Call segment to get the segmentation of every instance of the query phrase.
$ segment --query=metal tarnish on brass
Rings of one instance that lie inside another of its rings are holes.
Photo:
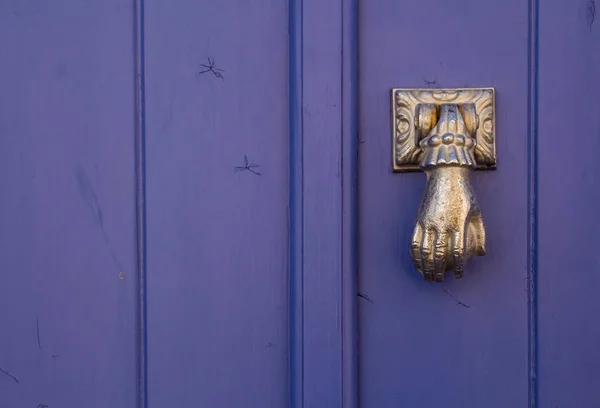
[[[455,278],[462,278],[464,265],[473,255],[481,256],[486,254],[486,235],[479,206],[469,179],[470,172],[475,169],[496,169],[494,105],[494,90],[490,88],[476,89],[392,89],[393,119],[393,137],[394,171],[414,171],[423,170],[427,176],[424,194],[421,201],[411,241],[411,257],[416,268],[426,281],[443,281],[447,270],[453,271]]]

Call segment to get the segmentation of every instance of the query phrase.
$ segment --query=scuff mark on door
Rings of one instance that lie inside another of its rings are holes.
[[[79,165],[77,165],[75,173],[79,190],[82,197],[92,212],[92,214],[102,233],[105,244],[106,244],[113,261],[119,272],[123,270],[122,266],[115,253],[110,243],[104,224],[104,219],[102,210],[96,193],[84,169]]]

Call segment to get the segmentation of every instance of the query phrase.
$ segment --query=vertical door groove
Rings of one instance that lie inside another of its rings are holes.
[[[144,27],[143,0],[135,0],[135,85],[135,142],[136,202],[136,226],[138,294],[137,343],[138,399],[138,407],[143,408],[147,406],[147,385],[146,314],[146,215],[145,194],[146,190],[145,169],[145,131],[144,52]]]
[[[529,54],[528,67],[529,74],[528,79],[528,140],[527,144],[528,156],[528,241],[527,267],[528,291],[528,351],[529,407],[533,408],[537,406],[537,315],[538,243],[538,163],[538,151],[537,147],[538,133],[538,112],[537,108],[538,96],[538,0],[529,0],[529,37],[528,50]]]

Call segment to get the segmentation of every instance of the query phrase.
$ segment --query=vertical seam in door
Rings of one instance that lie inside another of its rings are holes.
[[[358,408],[358,330],[357,281],[358,277],[357,258],[357,220],[358,131],[358,0],[341,0],[342,11],[341,80],[341,112],[342,116],[341,161],[342,186],[341,215],[341,249],[342,257],[341,261],[342,331],[341,404],[342,408]]]
[[[138,284],[137,315],[137,332],[136,336],[137,352],[137,376],[138,398],[137,404],[138,408],[147,408],[147,330],[146,307],[146,195],[145,140],[145,97],[144,42],[144,5],[143,0],[135,0],[134,7],[135,35],[135,141],[136,205],[136,235],[137,251],[136,255]]]
[[[538,357],[537,353],[538,347],[538,322],[537,318],[538,306],[537,292],[538,274],[538,133],[538,96],[539,52],[539,0],[529,0],[529,31],[528,54],[528,137],[527,141],[528,163],[528,268],[527,276],[528,284],[528,379],[528,386],[529,408],[535,408],[538,404]]]
[[[289,79],[289,210],[289,404],[290,408],[303,408],[304,401],[304,241],[303,186],[303,36],[303,0],[289,0]]]

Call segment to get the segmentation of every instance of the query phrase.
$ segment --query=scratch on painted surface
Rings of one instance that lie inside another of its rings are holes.
[[[7,376],[11,378],[18,384],[19,384],[19,382],[18,378],[9,372],[7,371],[2,368],[0,368],[0,372],[1,372]]]
[[[374,303],[368,296],[361,292],[358,292],[357,295],[361,298],[365,299],[367,301],[372,304],[374,304]]]
[[[36,316],[36,323],[37,339],[38,347],[41,351],[42,349],[40,334],[39,317],[39,316]]]
[[[469,308],[471,307],[467,304],[461,301],[451,294],[448,290],[444,289],[442,290],[451,298],[456,301],[456,305],[459,306],[461,306],[465,308]]]
[[[97,196],[93,187],[85,172],[82,167],[78,165],[76,169],[76,177],[80,193],[92,211],[95,220],[104,232],[104,228],[103,215]]]
[[[207,73],[211,73],[217,78],[224,80],[224,75],[223,77],[224,70],[216,67],[214,58],[208,57],[208,64],[200,64],[200,66],[204,69],[197,73],[199,75]]]
[[[259,168],[261,166],[251,163],[249,163],[247,156],[248,155],[244,155],[244,165],[242,166],[238,166],[234,167],[234,172],[247,171],[248,171],[258,176],[261,176],[261,173],[253,169]]]
[[[79,190],[82,197],[91,210],[95,220],[102,232],[104,241],[115,264],[120,271],[123,269],[109,241],[107,233],[104,226],[104,218],[100,204],[94,189],[86,173],[82,167],[79,164],[76,169],[76,177]]]
[[[423,80],[426,86],[429,88],[433,87],[437,85],[437,78],[432,79],[434,80],[429,80],[425,78],[423,78]]]

